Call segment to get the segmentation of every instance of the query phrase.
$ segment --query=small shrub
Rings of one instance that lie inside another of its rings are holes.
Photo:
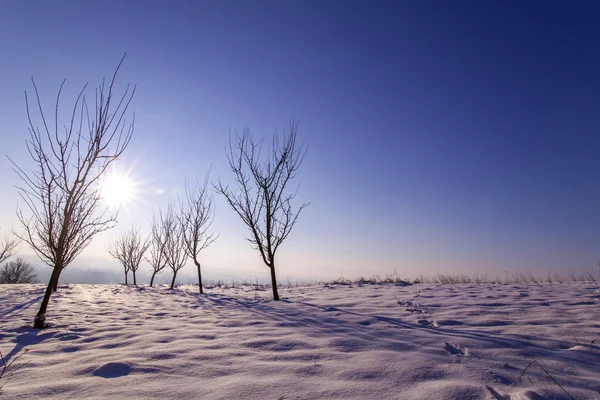
[[[18,258],[14,261],[7,262],[0,270],[0,284],[14,284],[37,283],[38,279],[33,267],[28,262],[21,258]]]

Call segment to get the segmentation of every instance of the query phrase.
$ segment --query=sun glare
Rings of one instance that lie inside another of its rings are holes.
[[[112,208],[118,208],[127,205],[133,198],[135,194],[135,186],[133,181],[129,175],[121,171],[113,171],[106,176],[103,183],[101,192],[103,200]]]

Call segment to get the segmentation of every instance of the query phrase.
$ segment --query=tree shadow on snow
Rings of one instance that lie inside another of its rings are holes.
[[[31,299],[26,302],[12,305],[6,310],[3,309],[1,310],[2,314],[5,318],[11,316],[11,315],[24,310],[30,307],[34,304],[41,302],[41,301],[43,297],[43,292],[36,297]]]
[[[15,344],[14,348],[8,353],[4,355],[4,363],[8,364],[11,358],[12,358],[19,354],[24,348],[42,343],[44,341],[53,337],[57,332],[55,331],[46,331],[37,329],[29,328],[19,328],[14,330],[17,332],[23,332],[17,336],[12,340]]]

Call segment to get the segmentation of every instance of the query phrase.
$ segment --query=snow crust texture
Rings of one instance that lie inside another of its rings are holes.
[[[197,294],[197,287],[183,285],[176,289],[107,285],[64,285],[53,295],[46,318],[51,325],[40,332],[30,327],[45,288],[41,285],[0,285],[0,349],[7,363],[28,349],[10,368],[25,365],[9,377],[0,379],[0,398],[5,399],[274,399],[503,399],[600,399],[600,289],[594,284],[503,285],[422,285],[400,286],[382,285],[323,285],[280,289],[284,301],[271,302],[269,290],[245,286],[229,288],[210,287],[205,295]]]

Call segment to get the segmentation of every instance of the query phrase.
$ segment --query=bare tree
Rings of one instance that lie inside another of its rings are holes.
[[[129,265],[127,261],[127,244],[124,238],[120,237],[115,243],[111,244],[108,251],[111,256],[116,259],[120,262],[124,269],[125,285],[128,285],[128,281]]]
[[[184,239],[183,226],[181,222],[181,218],[177,215],[172,205],[168,205],[166,212],[159,211],[159,216],[163,238],[163,245],[165,261],[166,265],[171,268],[173,272],[173,276],[171,284],[171,289],[173,289],[178,271],[185,266],[187,257],[185,240]]]
[[[54,269],[33,326],[39,329],[45,327],[46,312],[52,289],[56,287],[61,273],[89,243],[95,235],[112,227],[116,221],[116,213],[111,213],[109,209],[101,207],[101,181],[108,166],[122,154],[127,147],[133,134],[134,124],[126,122],[126,113],[136,90],[128,85],[121,96],[115,97],[114,87],[117,74],[123,61],[123,56],[108,85],[104,79],[95,91],[95,100],[89,110],[85,94],[87,85],[79,93],[66,124],[59,128],[59,110],[61,93],[65,82],[60,87],[56,100],[53,121],[46,118],[37,87],[32,79],[41,129],[34,122],[27,92],[25,96],[28,117],[30,137],[26,145],[36,166],[36,171],[28,174],[14,162],[15,170],[24,183],[18,192],[32,215],[27,216],[18,207],[17,216],[25,230],[18,237],[29,244],[41,259]]]
[[[8,237],[10,236],[5,236],[0,242],[0,264],[12,256],[16,253],[16,249],[18,245],[18,241],[14,238]]]
[[[275,268],[275,255],[280,245],[287,239],[301,212],[310,203],[304,203],[295,212],[291,204],[297,193],[297,189],[291,192],[286,191],[291,180],[296,177],[297,171],[302,163],[307,150],[303,144],[296,148],[297,124],[291,123],[289,135],[283,134],[283,141],[279,140],[278,134],[273,135],[272,144],[264,160],[261,156],[264,137],[256,143],[247,127],[241,136],[236,133],[233,142],[230,135],[228,154],[227,155],[230,167],[234,174],[237,190],[232,190],[219,180],[214,189],[223,196],[249,229],[251,233],[247,239],[255,249],[259,251],[263,261],[270,270],[274,300],[279,300],[277,288]]]
[[[132,272],[134,285],[137,285],[136,273],[143,258],[150,244],[149,238],[143,238],[138,229],[134,228],[131,228],[116,240],[109,251],[112,257],[120,261],[125,270],[125,284],[128,285],[128,271]]]
[[[152,287],[154,282],[155,276],[159,273],[163,271],[166,266],[165,247],[165,236],[163,229],[163,225],[159,216],[153,215],[151,232],[150,237],[150,245],[148,251],[149,254],[145,257],[146,261],[150,264],[153,270],[150,282],[150,287]]]
[[[0,284],[11,284],[34,283],[38,282],[37,276],[32,266],[28,262],[21,258],[15,259],[17,260],[6,263],[0,270]]]
[[[185,205],[181,205],[181,219],[186,253],[193,261],[197,269],[199,286],[199,292],[203,294],[201,267],[198,258],[200,251],[210,246],[219,236],[208,232],[214,219],[214,199],[208,192],[209,173],[207,174],[203,183],[196,179],[186,185],[186,194]]]

